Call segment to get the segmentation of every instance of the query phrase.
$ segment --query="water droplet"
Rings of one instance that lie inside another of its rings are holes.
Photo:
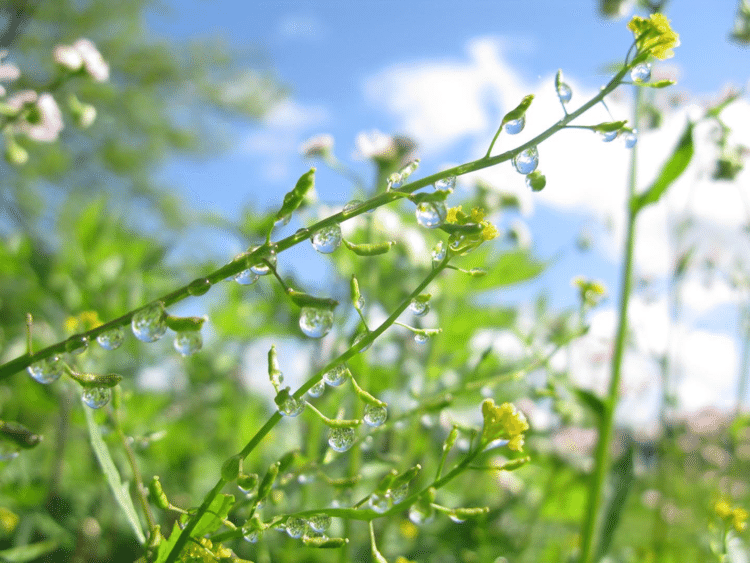
[[[364,203],[360,200],[355,200],[357,199],[353,200],[352,200],[345,205],[342,211],[345,214],[351,213]]]
[[[568,84],[564,83],[560,83],[557,88],[557,94],[559,98],[563,103],[567,103],[571,100],[572,96],[572,90]]]
[[[124,332],[123,327],[115,327],[104,332],[97,336],[97,342],[104,350],[114,350],[120,347],[124,340]]]
[[[242,271],[235,275],[234,280],[238,283],[242,285],[251,285],[255,283],[259,279],[259,275],[254,273],[251,269],[247,269]]]
[[[370,404],[365,405],[363,419],[366,424],[371,427],[378,427],[382,425],[387,418],[387,408],[384,406]]]
[[[438,227],[444,223],[447,215],[447,211],[444,203],[440,201],[433,202],[422,202],[417,205],[416,214],[417,222],[422,226],[426,228],[433,229]]]
[[[193,354],[202,348],[203,342],[202,336],[200,331],[186,331],[182,332],[178,332],[175,337],[174,342],[174,349],[183,356],[187,356]]]
[[[308,395],[315,398],[322,396],[325,390],[325,381],[320,380],[311,387],[307,392]]]
[[[513,165],[518,172],[525,175],[531,173],[537,168],[539,160],[538,151],[536,147],[529,147],[521,152],[513,158]]]
[[[600,132],[601,137],[603,142],[610,142],[614,140],[619,134],[619,130],[614,130],[616,131],[606,132]]]
[[[250,271],[254,274],[261,276],[268,275],[271,271],[271,269],[267,263],[262,260],[265,260],[275,268],[277,263],[277,254],[274,247],[267,247],[258,253],[257,257],[259,261],[256,263],[250,266]],[[253,249],[254,252],[257,249]]]
[[[464,523],[466,521],[464,518],[460,518],[457,513],[453,512],[449,512],[448,516],[449,516],[450,520],[458,524]]]
[[[323,374],[323,380],[326,384],[330,386],[335,387],[342,385],[347,379],[349,374],[348,368],[343,364],[339,364],[332,369],[328,371]]]
[[[294,517],[290,517],[286,523],[285,529],[287,534],[292,538],[296,539],[302,537],[306,529],[307,523],[303,518]]]
[[[427,334],[423,333],[416,333],[415,332],[414,337],[415,342],[422,344],[427,342],[429,340],[429,336]]]
[[[333,313],[332,309],[306,306],[301,309],[299,324],[300,328],[305,335],[312,338],[319,338],[328,334],[333,326]]]
[[[430,522],[434,517],[434,509],[422,507],[418,503],[410,507],[408,515],[411,522],[416,525],[421,525]]]
[[[389,498],[385,495],[376,492],[371,494],[368,500],[368,503],[371,509],[376,512],[381,514],[387,511],[390,507]]]
[[[292,418],[297,416],[304,410],[305,406],[304,400],[297,399],[290,395],[283,403],[279,408],[279,413],[283,416]]]
[[[420,159],[415,159],[404,166],[399,172],[400,178],[400,182],[403,183],[410,175],[416,171],[420,163]]]
[[[521,117],[515,120],[508,121],[505,125],[505,131],[509,134],[518,134],[524,129],[525,125],[525,116],[521,116]]]
[[[310,237],[310,229],[306,228],[299,228],[295,233],[295,237],[299,238],[300,240],[306,238]]]
[[[444,244],[442,240],[436,244],[431,253],[432,255],[433,264],[441,262],[445,259],[446,253],[446,249]]]
[[[34,363],[27,367],[28,374],[38,382],[44,384],[49,384],[54,382],[62,376],[63,368],[63,364],[58,355],[54,355],[50,357]]]
[[[140,340],[144,342],[154,342],[163,336],[167,329],[164,311],[160,305],[153,305],[137,311],[133,316],[131,324],[134,335]]]
[[[291,218],[291,213],[290,213],[280,217],[279,219],[275,221],[274,225],[280,227],[285,226],[290,222]]]
[[[96,387],[92,388],[85,388],[82,394],[82,401],[89,407],[93,409],[98,409],[103,407],[110,401],[111,395],[111,389],[103,387]]]
[[[193,296],[199,296],[203,295],[208,292],[212,284],[208,278],[200,278],[195,280],[189,284],[187,289],[189,294]]]
[[[424,299],[414,298],[409,304],[409,309],[414,315],[418,317],[422,317],[428,314],[430,307],[429,302]]]
[[[434,183],[435,189],[442,190],[452,191],[455,189],[457,178],[456,180],[456,176],[449,176],[449,177],[438,180]]]
[[[389,494],[394,504],[397,504],[403,501],[406,497],[408,493],[408,484],[404,484],[396,489],[389,490]]]
[[[361,294],[358,299],[357,298],[356,307],[357,309],[361,310],[364,308],[365,304],[365,300],[363,296]]]
[[[75,355],[79,355],[86,351],[88,347],[89,343],[89,338],[81,335],[77,335],[69,338],[65,343],[65,348],[66,352]]]
[[[308,522],[310,527],[314,532],[318,533],[322,533],[326,531],[330,526],[332,522],[332,518],[326,514],[318,514],[311,517]]]
[[[355,346],[369,335],[370,330],[366,330],[359,333],[352,342],[352,346]],[[358,352],[363,352],[367,350],[371,347],[372,343],[371,341],[370,343],[361,348]]]
[[[355,439],[355,432],[353,428],[345,427],[334,427],[329,429],[328,442],[330,447],[337,452],[345,452],[351,448]]]
[[[263,532],[259,529],[253,526],[252,528],[247,528],[243,527],[243,537],[247,542],[252,543],[257,543],[261,539]]]
[[[334,224],[316,231],[311,237],[311,242],[316,251],[326,254],[334,252],[340,245],[342,236],[340,227],[338,224]]]
[[[397,172],[390,174],[387,180],[387,190],[399,188],[402,184],[402,179],[401,175]]]
[[[650,80],[651,76],[651,63],[640,63],[631,69],[630,76],[633,81],[637,81],[646,82]]]
[[[636,130],[626,132],[623,136],[623,140],[626,148],[630,149],[634,147],[638,140],[637,134],[637,130]]]

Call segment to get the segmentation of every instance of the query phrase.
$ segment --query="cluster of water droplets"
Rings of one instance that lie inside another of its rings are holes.
[[[120,347],[124,341],[125,333],[123,327],[119,326],[108,330],[98,335],[96,339],[98,344],[104,349],[110,351],[114,350]]]
[[[339,364],[330,370],[324,373],[321,380],[326,384],[333,387],[337,387],[345,383],[349,375],[348,368],[343,364]]]
[[[387,420],[387,409],[385,406],[372,404],[369,403],[365,405],[363,419],[366,424],[371,427],[379,427]]]
[[[93,409],[98,409],[103,407],[110,401],[112,392],[110,387],[93,387],[91,388],[84,388],[82,395],[82,401],[89,407]]]
[[[440,201],[423,201],[417,205],[415,213],[418,224],[423,227],[430,229],[434,229],[440,226],[445,222],[447,215],[447,210],[444,202]]]
[[[345,452],[351,448],[355,439],[355,429],[348,427],[329,427],[328,442],[329,446],[334,450],[338,452]]]
[[[64,366],[62,361],[59,356],[54,355],[34,363],[27,367],[27,370],[31,377],[41,384],[50,384],[58,380],[62,375]]]
[[[132,330],[135,336],[140,340],[147,343],[154,342],[163,336],[167,330],[166,315],[163,309],[159,304],[149,306],[138,311],[133,315],[131,323]]]
[[[175,350],[183,356],[188,356],[193,354],[202,348],[203,342],[201,332],[199,331],[186,331],[178,332],[176,335],[173,343]]]
[[[313,247],[317,251],[324,254],[328,254],[333,252],[340,246],[342,238],[341,228],[338,223],[322,228],[313,233],[310,239]]]
[[[513,158],[512,162],[515,169],[520,173],[526,175],[536,170],[539,162],[539,157],[538,150],[534,145],[522,151]]]
[[[299,321],[300,328],[305,335],[312,338],[320,338],[328,334],[332,328],[334,318],[332,309],[327,307],[306,306],[301,309]]]

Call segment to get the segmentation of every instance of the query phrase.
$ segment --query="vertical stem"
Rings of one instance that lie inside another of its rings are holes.
[[[599,425],[599,433],[596,454],[594,475],[590,485],[588,502],[582,529],[582,546],[581,563],[592,563],[595,551],[599,520],[602,506],[604,486],[610,463],[610,448],[613,432],[615,411],[617,406],[618,392],[621,376],[622,363],[626,342],[628,304],[631,290],[635,233],[635,225],[637,214],[631,203],[636,191],[636,180],[637,160],[636,146],[631,149],[630,175],[627,202],[627,216],[626,235],[619,301],[619,318],[614,346],[608,394],[604,401],[604,410]],[[641,101],[640,89],[635,87],[634,124],[638,123]]]
[[[738,392],[736,400],[735,415],[737,417],[741,415],[745,396],[747,392],[750,366],[750,310],[747,306],[743,306],[740,312],[740,332],[742,339],[742,350],[739,375]]]

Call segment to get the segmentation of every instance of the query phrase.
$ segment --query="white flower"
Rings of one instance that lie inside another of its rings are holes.
[[[18,131],[39,142],[51,142],[56,141],[63,126],[62,114],[52,94],[46,93],[39,95],[34,91],[26,90],[15,94],[7,100],[8,105],[19,110],[28,103],[36,103],[35,112],[33,122],[23,121],[16,126]]]
[[[84,63],[81,53],[74,47],[67,45],[57,45],[53,51],[53,58],[55,62],[71,70],[76,71],[82,67]]]
[[[371,130],[373,131],[359,133],[355,140],[358,156],[364,159],[391,158],[395,155],[397,149],[395,140],[390,136],[383,133],[378,130]]]
[[[88,74],[97,82],[103,82],[109,79],[109,66],[96,48],[93,42],[84,38],[80,38],[73,45],[83,59],[83,64]]]
[[[4,57],[7,56],[8,51],[3,49],[0,53],[0,82],[3,81],[9,82],[17,79],[20,75],[20,70],[14,65],[10,63],[1,64]],[[0,96],[4,96],[6,92],[4,87],[0,85]]]
[[[300,145],[299,151],[302,156],[307,158],[322,157],[328,154],[332,151],[334,143],[333,137],[329,134],[321,134],[312,137]]]

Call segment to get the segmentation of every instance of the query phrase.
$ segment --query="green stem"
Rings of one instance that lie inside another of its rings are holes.
[[[594,475],[589,488],[588,504],[584,518],[582,532],[582,548],[581,563],[593,563],[598,526],[602,505],[604,485],[609,468],[610,448],[613,432],[615,411],[617,406],[623,356],[626,344],[628,303],[631,291],[636,218],[638,211],[630,204],[636,191],[637,152],[634,146],[631,155],[629,186],[627,202],[627,219],[624,264],[623,263],[619,303],[619,317],[612,360],[608,394],[604,401],[604,410],[599,425],[599,435],[596,451]],[[637,125],[641,102],[640,89],[636,88],[634,123]]]
[[[382,324],[372,331],[355,346],[351,347],[345,352],[317,372],[292,395],[299,399],[314,385],[322,378],[323,374],[351,358],[363,348],[371,343],[396,321],[399,316],[406,310],[411,300],[421,293],[446,267],[451,257],[449,254],[440,264],[431,271],[419,285],[394,311]],[[178,538],[164,563],[174,563],[185,545],[190,538],[193,530],[212,502],[227,482],[221,477],[215,487],[209,491],[203,502],[186,526],[182,529]],[[241,451],[240,456],[244,460],[263,440],[278,423],[283,418],[277,410],[256,433]]]
[[[744,400],[747,390],[750,373],[750,308],[744,306],[741,311],[740,328],[742,339],[742,348],[740,365],[738,389],[735,410],[735,416],[738,417],[742,414]]]
[[[340,212],[322,220],[283,239],[275,245],[278,254],[308,239],[311,232],[346,220],[381,206],[394,202],[417,190],[449,177],[468,174],[510,160],[525,149],[538,145],[567,126],[573,120],[601,101],[619,86],[630,67],[624,67],[593,98],[534,138],[516,148],[490,158],[484,157],[411,182],[398,189],[377,194],[353,210]],[[4,379],[36,362],[65,352],[65,340],[41,350],[34,354],[28,353],[20,356],[0,366],[0,380]],[[246,255],[221,267],[201,280],[206,280],[213,285],[246,269]],[[129,325],[138,308],[98,327],[73,337],[85,336],[91,341],[108,330]],[[166,307],[183,300],[191,295],[188,284],[153,301],[162,303]]]

